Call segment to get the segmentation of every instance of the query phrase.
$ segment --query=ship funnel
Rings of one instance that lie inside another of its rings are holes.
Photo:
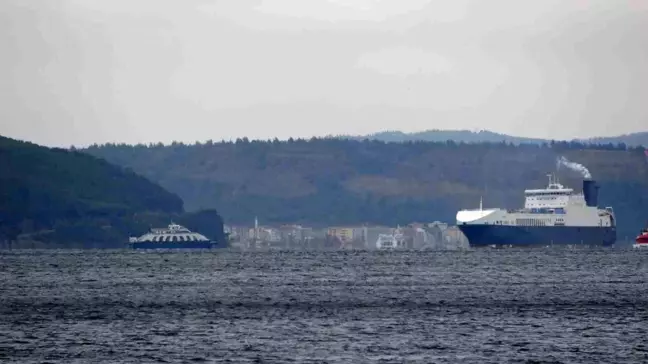
[[[587,206],[594,207],[598,207],[598,191],[599,187],[595,180],[588,179],[584,179],[583,182],[583,192],[585,201]]]

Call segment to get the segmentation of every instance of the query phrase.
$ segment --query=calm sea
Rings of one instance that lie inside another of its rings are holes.
[[[186,363],[241,362],[269,363],[290,362],[335,363],[387,362],[460,363],[633,363],[648,362],[648,253],[625,250],[489,250],[454,252],[225,252],[39,251],[0,251],[0,363]]]

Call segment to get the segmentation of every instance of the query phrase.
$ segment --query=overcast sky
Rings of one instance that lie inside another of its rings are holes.
[[[0,0],[0,134],[48,145],[86,145],[92,143],[216,140],[240,137],[261,138],[339,134],[361,134],[384,130],[418,131],[428,129],[485,129],[521,136],[565,138],[620,134],[648,130],[648,0],[157,0]]]

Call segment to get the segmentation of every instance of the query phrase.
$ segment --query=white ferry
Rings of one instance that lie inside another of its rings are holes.
[[[129,241],[130,245],[133,249],[208,249],[213,246],[212,242],[208,238],[201,234],[193,232],[182,226],[172,222],[167,228],[153,229],[141,236],[136,238],[132,237]]]

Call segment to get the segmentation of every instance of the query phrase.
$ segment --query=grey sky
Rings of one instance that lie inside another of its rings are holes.
[[[412,131],[435,128],[448,129],[487,129],[516,135],[561,138],[609,135],[646,130],[648,125],[648,0],[490,0],[181,0],[1,0],[0,5],[0,98],[0,134],[48,145],[82,145],[112,141],[134,142],[216,140],[247,136],[253,138],[369,133],[386,129]]]

